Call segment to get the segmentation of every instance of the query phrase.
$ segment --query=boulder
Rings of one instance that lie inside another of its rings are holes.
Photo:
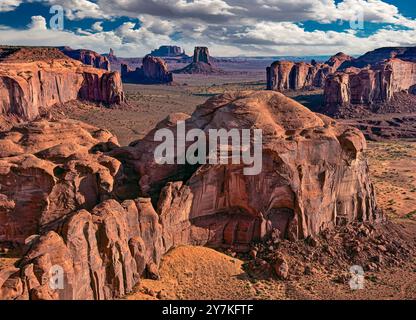
[[[278,278],[282,280],[286,280],[289,276],[289,265],[286,259],[283,255],[278,255],[275,259],[274,265],[274,269],[276,274]]]

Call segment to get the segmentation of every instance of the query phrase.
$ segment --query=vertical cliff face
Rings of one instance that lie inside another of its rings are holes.
[[[196,63],[200,62],[210,64],[210,60],[209,49],[206,47],[195,47],[194,53],[193,62]]]
[[[168,84],[173,82],[173,76],[171,72],[169,72],[168,67],[166,63],[163,59],[155,57],[148,55],[143,60],[143,66],[134,70],[130,70],[126,64],[121,64],[121,75],[124,82],[134,83],[141,84]]]
[[[23,62],[8,62],[0,63],[0,114],[11,114],[26,120],[30,120],[34,119],[38,116],[41,107],[46,109],[58,104],[80,99],[109,104],[120,103],[124,101],[124,95],[120,75],[116,72],[107,72],[103,70],[87,67],[73,60],[54,60],[53,62],[41,61],[27,63]]]
[[[81,49],[75,50],[68,47],[60,47],[59,49],[67,56],[73,59],[80,61],[84,64],[93,67],[110,71],[110,64],[108,59],[94,51],[90,50]]]
[[[412,93],[413,88],[416,84],[416,63],[405,61],[398,59],[391,59],[373,67],[362,69],[350,68],[342,72],[337,73],[329,77],[326,82],[324,93],[324,97],[326,109],[332,113],[336,113],[338,109],[350,106],[357,105],[367,106],[371,110],[373,105],[389,102],[393,97],[395,93],[404,92]]]

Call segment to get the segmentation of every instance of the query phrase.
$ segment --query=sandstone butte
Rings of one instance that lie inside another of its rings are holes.
[[[127,64],[121,64],[121,74],[123,81],[128,83],[147,84],[168,84],[173,82],[173,77],[172,73],[168,71],[168,66],[164,60],[160,58],[147,55],[143,60],[143,66],[134,70],[130,70]]]
[[[38,117],[42,110],[47,110],[56,105],[79,99],[107,104],[119,104],[125,101],[120,74],[116,72],[111,72],[87,66],[66,56],[55,48],[20,48],[0,47],[0,116],[16,117],[23,120],[32,120]]]
[[[331,74],[338,70],[344,63],[352,60],[353,58],[343,53],[339,53],[334,56],[324,63],[317,63],[313,61],[310,63],[286,61],[277,61],[267,68],[267,89],[270,90],[282,91],[289,90],[297,90],[315,88],[324,88],[326,78]]]
[[[192,63],[191,63],[184,68],[179,70],[175,70],[174,73],[185,74],[207,74],[224,73],[224,71],[214,66],[212,62],[212,58],[210,56],[209,49],[206,47],[195,47],[194,52],[193,59]]]
[[[128,147],[119,147],[116,138],[106,131],[72,120],[49,121],[43,120],[19,125],[1,134],[0,189],[0,238],[3,242],[25,243],[26,253],[18,265],[0,270],[0,299],[110,299],[120,297],[130,292],[143,276],[157,278],[160,259],[171,248],[181,245],[200,245],[246,251],[251,241],[260,239],[277,228],[285,239],[302,239],[338,225],[354,221],[377,221],[384,218],[378,209],[365,155],[366,141],[357,129],[344,126],[325,116],[316,114],[294,101],[277,92],[268,91],[252,92],[248,91],[217,96],[198,107],[192,115],[175,114],[160,123],[142,140],[134,142]],[[263,130],[263,171],[257,176],[243,176],[243,166],[230,164],[198,166],[178,165],[162,166],[155,163],[153,135],[156,128],[175,128],[178,120],[186,120],[186,129],[199,128],[204,130],[219,128],[257,128]],[[51,290],[49,268],[59,264],[64,270],[64,290]]]

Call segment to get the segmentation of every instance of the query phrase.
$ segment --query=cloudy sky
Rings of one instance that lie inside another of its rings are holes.
[[[381,46],[416,46],[416,11],[414,7],[414,0],[234,0],[0,0],[0,44],[19,45],[48,45],[55,46],[68,45],[75,48],[86,48],[95,50],[101,53],[108,52],[111,46],[119,56],[132,57],[143,56],[160,45],[169,44],[182,46],[190,53],[195,45],[207,45],[214,56],[226,56],[331,55],[340,51],[357,55]],[[57,5],[64,9],[63,30],[55,30],[51,27],[57,21],[50,9]]]

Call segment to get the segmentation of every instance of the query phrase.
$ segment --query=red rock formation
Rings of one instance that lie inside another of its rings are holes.
[[[160,234],[154,233],[154,237],[159,237],[156,243],[147,242],[146,246],[143,239],[154,232],[145,216],[142,208],[133,201],[126,201],[121,204],[114,200],[109,200],[102,203],[89,212],[84,210],[73,213],[63,222],[57,231],[50,231],[32,241],[30,250],[21,262],[19,270],[7,270],[9,283],[3,286],[0,292],[0,297],[10,291],[14,292],[14,296],[6,295],[8,299],[18,298],[22,299],[43,300],[61,299],[70,300],[97,300],[112,299],[123,296],[132,291],[133,287],[139,280],[146,269],[159,263],[154,253],[161,244]],[[63,272],[63,288],[55,290],[50,284],[50,271],[53,266],[59,266]]]
[[[186,241],[195,244],[205,244],[217,247],[228,246],[243,250],[253,240],[260,239],[274,228],[280,229],[283,235],[292,239],[303,238],[340,223],[356,220],[374,220],[378,218],[373,189],[368,177],[368,169],[362,153],[365,147],[365,139],[359,131],[338,125],[328,118],[318,116],[302,106],[278,93],[270,92],[245,92],[237,94],[229,94],[214,98],[198,108],[191,118],[181,115],[170,118],[158,125],[157,129],[165,127],[175,130],[177,121],[186,120],[187,131],[193,128],[205,128],[208,135],[208,129],[255,128],[263,129],[263,171],[257,176],[246,176],[242,174],[243,166],[233,165],[204,165],[197,169],[186,165],[157,165],[154,159],[154,151],[158,143],[153,141],[155,129],[145,138],[127,148],[114,150],[112,154],[129,166],[135,168],[140,178],[139,184],[142,192],[158,201],[158,210],[163,226],[166,246],[177,245]],[[170,183],[165,187],[166,181],[185,181]]]
[[[85,66],[79,62],[65,57],[56,49],[32,49],[28,51],[25,47],[13,55],[9,55],[6,59],[0,61],[0,115],[13,115],[25,120],[32,120],[39,116],[40,108],[47,109],[59,104],[79,99],[110,104],[120,104],[125,100],[119,72],[109,72]],[[31,55],[33,62],[25,62],[26,59],[22,60],[26,55]],[[60,53],[65,59],[59,58],[55,59],[54,55]],[[46,57],[39,61],[42,52]],[[20,59],[15,59],[17,54]],[[49,51],[45,55],[44,50]]]
[[[258,240],[277,228],[282,236],[292,239],[304,238],[336,225],[356,221],[373,221],[381,218],[378,212],[364,154],[365,140],[358,130],[339,125],[327,117],[318,115],[279,93],[266,91],[230,93],[210,99],[190,117],[182,114],[173,116],[161,123],[144,139],[126,148],[118,148],[110,133],[74,121],[36,122],[20,126],[2,135],[0,149],[3,153],[0,163],[0,212],[1,240],[19,241],[31,236],[26,242],[29,249],[17,268],[0,269],[0,299],[109,299],[122,296],[131,291],[142,274],[155,278],[162,255],[175,246],[187,244],[219,247],[232,247],[236,250],[246,251],[251,241]],[[186,119],[186,129],[203,128],[207,134],[209,129],[254,128],[263,129],[263,169],[258,176],[243,176],[243,165],[223,164],[194,167],[187,165],[162,166],[155,163],[154,150],[159,143],[152,140],[155,130],[166,127],[176,130],[176,122]],[[149,198],[125,199],[126,195],[118,189],[130,179],[139,180],[141,196],[152,196],[155,208]],[[54,290],[50,284],[52,266],[63,268],[64,290]]]
[[[121,64],[121,73],[123,81],[124,82],[142,84],[162,84],[169,83],[173,82],[173,77],[172,73],[168,71],[168,67],[166,63],[163,59],[154,57],[147,55],[143,60],[143,64],[141,68],[138,68],[134,71],[130,70],[126,64]]]
[[[117,147],[117,141],[110,133],[76,121],[68,120],[49,122],[44,120],[18,126],[0,136],[0,242],[27,244],[29,250],[17,268],[0,269],[0,299],[112,299],[129,293],[142,275],[147,274],[154,276],[164,250],[162,231],[158,216],[149,199],[128,200],[121,203],[107,199],[116,198],[116,181],[122,181],[123,175],[119,161],[102,153]],[[51,266],[61,266],[64,276],[64,288],[58,291],[50,287]]]
[[[334,73],[344,62],[352,59],[351,57],[342,53],[339,53],[332,57],[325,63],[321,64],[314,62],[310,64],[304,62],[278,61],[274,62],[271,66],[267,68],[267,89],[270,90],[282,91],[289,90],[298,90],[311,88],[315,87],[319,88],[324,86],[326,77],[330,74]]]
[[[100,202],[106,199],[111,198],[116,177],[120,169],[120,163],[115,159],[104,155],[99,152],[92,154],[90,150],[105,151],[117,145],[117,140],[110,133],[79,122],[69,120],[56,122],[49,122],[43,121],[20,125],[0,135],[0,241],[23,243],[27,237],[40,232],[52,223],[79,209],[91,209]]]
[[[61,47],[57,48],[67,56],[73,59],[80,61],[84,64],[93,67],[110,71],[110,64],[109,60],[105,57],[92,50],[81,49],[75,50],[69,47]]]
[[[361,69],[351,68],[328,77],[326,84],[324,93],[325,107],[324,112],[335,115],[345,112],[341,109],[350,109],[354,105],[364,105],[369,111],[376,112],[379,104],[389,102],[396,93],[403,92],[413,93],[416,85],[416,63],[405,61],[398,59],[391,59],[387,61],[370,68]]]

